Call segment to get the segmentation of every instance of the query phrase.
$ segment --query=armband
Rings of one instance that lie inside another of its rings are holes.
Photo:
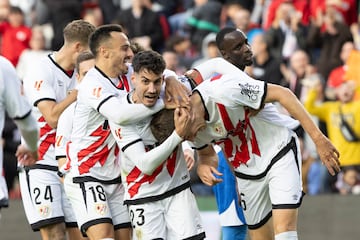
[[[183,83],[184,83],[188,82],[191,88],[192,91],[197,85],[197,83],[190,77],[186,75],[182,75],[178,77],[179,80]]]

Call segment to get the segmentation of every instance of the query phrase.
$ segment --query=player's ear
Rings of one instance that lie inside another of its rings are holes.
[[[136,80],[136,74],[134,71],[131,75],[131,80],[133,85],[135,86]]]

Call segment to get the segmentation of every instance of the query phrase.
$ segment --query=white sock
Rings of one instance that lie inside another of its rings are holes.
[[[287,232],[283,232],[279,234],[275,235],[275,240],[298,240],[298,238],[297,231],[289,231]]]
[[[103,238],[100,240],[115,240],[112,238]]]

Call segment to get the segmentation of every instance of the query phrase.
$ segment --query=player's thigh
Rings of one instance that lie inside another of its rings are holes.
[[[115,239],[118,240],[131,240],[132,238],[132,229],[130,228],[122,228],[115,230]]]
[[[275,234],[276,234],[289,231],[297,231],[297,227],[298,209],[273,209],[273,222],[274,230]]]
[[[274,239],[273,222],[271,217],[269,220],[258,228],[254,229],[248,229],[249,236],[251,240],[272,240]]]
[[[106,239],[110,238],[111,239],[115,239],[115,233],[114,235],[113,225],[110,223],[96,223],[98,224],[94,224],[88,227],[86,231],[86,235],[87,235],[89,239]]]
[[[80,230],[76,227],[77,228],[73,227],[70,227],[72,228],[67,228],[66,230],[68,234],[68,239],[71,240],[86,240],[89,238],[84,237]]]
[[[167,239],[201,239],[205,234],[202,223],[200,214],[195,197],[189,188],[163,200],[165,204],[165,219],[167,227]]]
[[[128,208],[127,206],[123,204],[125,191],[123,185],[119,183],[120,184],[115,184],[105,185],[103,186],[106,194],[108,203],[109,205],[112,218],[113,225],[115,230],[122,229],[131,229],[131,225]]]
[[[133,229],[133,240],[148,239],[166,239],[166,223],[164,219],[164,210],[163,199],[158,201],[152,202],[144,204],[134,205],[128,205],[130,217]]]
[[[273,209],[285,209],[290,208],[290,209],[299,207],[303,196],[302,188],[301,167],[300,163],[294,156],[293,150],[289,152],[273,165],[268,174],[269,182],[269,192],[272,204],[273,204]]]
[[[268,186],[268,180],[266,176],[265,177],[258,179],[253,180],[237,178],[238,190],[240,194],[241,199],[240,200],[243,210],[246,221],[249,229],[255,229],[259,228],[267,222],[271,218],[272,210],[272,206],[269,195]]]
[[[62,206],[62,201],[63,193],[61,183],[55,171],[39,169],[30,169],[32,170],[20,172],[19,177],[23,203],[25,207],[25,212],[29,222],[33,229],[33,230],[37,230],[48,225],[64,222],[64,214]]]
[[[111,212],[107,201],[107,197],[104,188],[102,184],[97,182],[93,182],[73,183],[71,175],[66,175],[64,181],[64,186],[66,194],[70,201],[72,206],[75,211],[77,222],[82,232],[85,233],[87,229],[94,225],[105,223],[112,224]]]

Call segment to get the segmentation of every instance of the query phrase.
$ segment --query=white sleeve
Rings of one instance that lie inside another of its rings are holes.
[[[165,79],[168,77],[172,77],[170,76],[177,78],[177,74],[173,71],[168,69],[165,69],[163,73],[164,80]]]
[[[222,58],[218,57],[217,58],[213,58],[202,63],[196,66],[195,67],[195,68],[201,75],[204,80],[208,79],[214,75],[216,73],[223,74],[236,73],[243,72],[235,66],[229,62]]]
[[[56,132],[55,151],[55,155],[56,159],[63,157],[66,157],[66,146],[70,139],[73,123],[73,118],[75,110],[75,105],[76,103],[74,102],[66,108],[60,116],[58,122]]]
[[[149,151],[145,151],[145,146],[143,142],[136,132],[135,126],[130,126],[128,127],[119,127],[115,128],[111,127],[112,132],[118,144],[122,151],[121,155],[124,154],[125,158],[133,162],[140,171],[150,176],[156,168],[165,161],[178,145],[182,142],[182,138],[177,134],[175,130],[173,132],[162,144],[156,147]],[[109,125],[112,126],[112,123]]]
[[[131,145],[124,150],[124,153],[128,159],[130,159],[144,174],[151,175],[156,168],[169,157],[169,156],[180,143],[181,143],[182,139],[174,130],[173,133],[160,145],[147,152],[145,151],[145,147],[142,142],[138,142]]]
[[[149,108],[142,104],[131,104],[123,103],[124,99],[116,97],[111,97],[103,103],[99,109],[99,112],[109,120],[117,124],[124,125],[136,122],[154,114],[164,108],[164,102],[159,98],[157,102],[153,107]]]
[[[2,57],[0,59],[1,68],[0,85],[1,83],[3,102],[4,106],[10,118],[12,118],[17,126],[22,136],[22,140],[26,145],[29,150],[34,151],[37,149],[38,132],[36,120],[31,113],[31,106],[21,92],[21,83],[18,77],[15,69],[9,61]]]
[[[29,71],[24,77],[23,81],[24,87],[24,91],[31,104],[32,105],[36,106],[38,102],[44,99],[48,100],[52,100],[56,101],[56,93],[54,87],[54,82],[57,79],[53,75],[53,73],[47,65],[46,60],[42,59],[42,61],[37,62],[33,65]]]
[[[37,142],[39,137],[38,132],[38,128],[36,119],[35,119],[31,113],[24,118],[20,119],[14,119],[14,121],[18,128],[22,137],[22,140],[21,140],[30,151],[36,151],[37,149]]]

